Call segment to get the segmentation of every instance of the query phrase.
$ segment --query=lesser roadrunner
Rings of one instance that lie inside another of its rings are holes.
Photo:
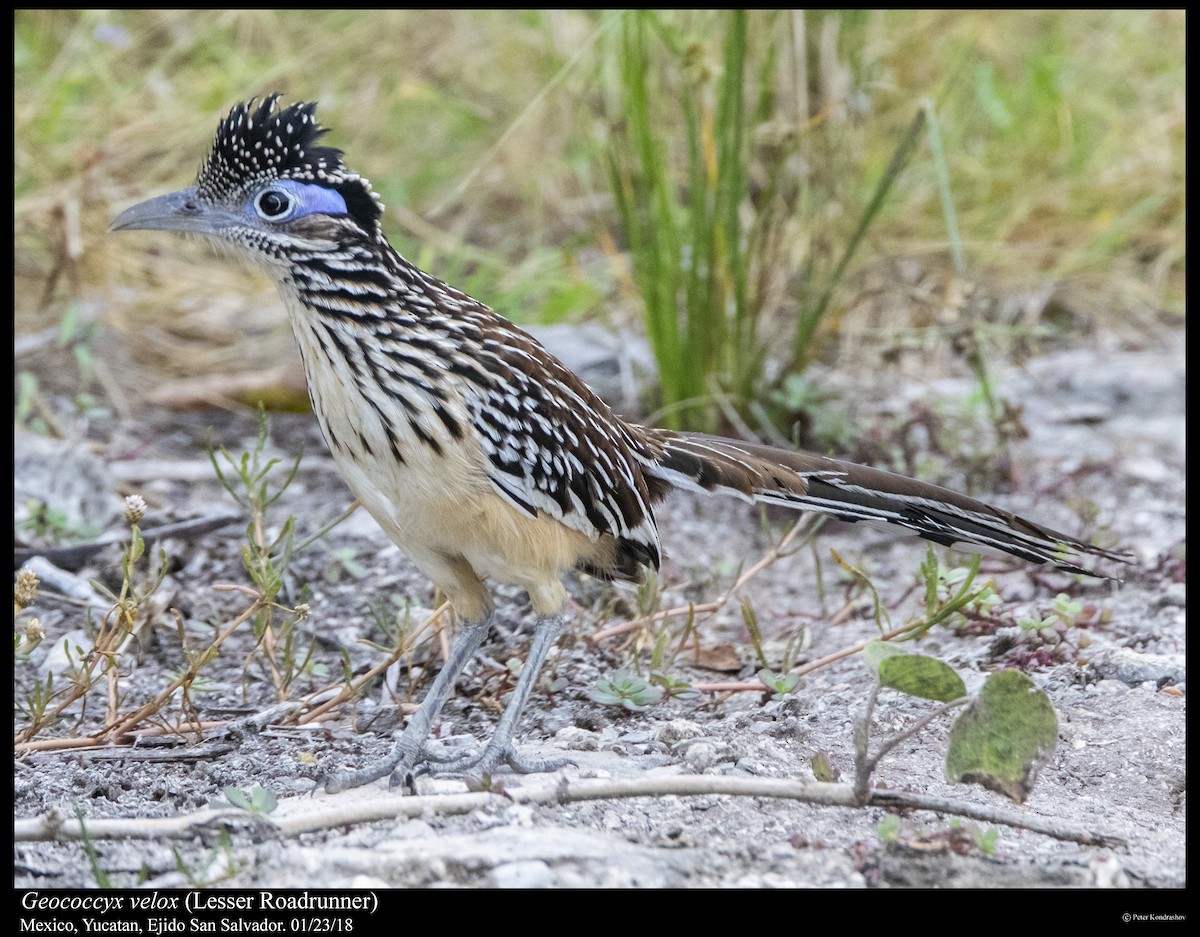
[[[338,149],[322,146],[313,102],[277,109],[276,96],[235,106],[222,122],[194,187],[137,204],[116,217],[111,230],[157,229],[202,235],[263,267],[281,290],[301,352],[313,410],[340,471],[354,494],[409,559],[448,597],[463,629],[444,666],[386,760],[327,782],[327,790],[344,790],[391,774],[398,781],[431,756],[423,747],[450,689],[486,636],[494,607],[485,580],[517,585],[528,592],[537,620],[528,658],[495,733],[480,755],[450,765],[453,770],[509,765],[520,771],[546,770],[561,764],[526,762],[513,747],[514,729],[535,679],[563,624],[567,597],[561,576],[573,568],[607,579],[634,579],[661,560],[653,506],[673,488],[729,493],[745,499],[822,512],[847,521],[883,521],[941,544],[993,548],[1027,560],[1082,574],[1081,554],[1117,561],[1122,556],[951,491],[890,473],[807,453],[631,424],[618,415],[536,340],[482,303],[414,267],[388,244],[381,227],[382,205],[367,180],[347,168]]]

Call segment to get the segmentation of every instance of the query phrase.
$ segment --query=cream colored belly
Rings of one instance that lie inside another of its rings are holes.
[[[471,466],[459,450],[440,458],[421,442],[420,449],[405,449],[405,464],[399,465],[392,459],[359,460],[339,455],[336,460],[350,488],[398,547],[453,601],[463,614],[474,618],[476,607],[491,605],[480,580],[491,579],[526,589],[539,615],[559,611],[567,598],[560,576],[582,557],[597,553],[598,546],[583,535],[544,515],[532,518],[498,496],[479,468]]]

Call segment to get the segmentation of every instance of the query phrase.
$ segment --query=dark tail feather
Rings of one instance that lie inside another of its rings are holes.
[[[662,447],[656,462],[648,466],[649,473],[675,487],[727,493],[751,500],[825,513],[846,521],[882,522],[914,531],[924,538],[940,544],[1004,552],[1036,564],[1050,563],[1061,570],[1095,576],[1104,576],[1077,563],[1087,556],[1127,563],[1132,558],[1093,545],[947,489],[887,472],[800,451],[791,451],[699,434],[649,430],[654,442]]]

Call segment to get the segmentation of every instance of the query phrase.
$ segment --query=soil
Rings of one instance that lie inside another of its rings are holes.
[[[200,828],[186,838],[94,839],[97,862],[112,884],[365,887],[432,886],[1181,886],[1186,883],[1185,824],[1184,358],[1181,341],[1158,348],[1095,344],[998,369],[1000,395],[1020,406],[1029,436],[1012,448],[1012,489],[988,500],[1062,530],[1083,532],[1082,512],[1136,558],[1119,583],[1030,569],[1012,560],[985,558],[983,569],[1004,600],[1009,627],[931,631],[919,649],[952,665],[974,692],[992,670],[1019,661],[1058,711],[1059,743],[1025,805],[945,779],[942,763],[953,713],[903,742],[882,761],[872,781],[878,786],[1021,813],[1124,841],[1104,848],[969,819],[965,841],[950,815],[839,807],[763,797],[673,795],[533,805],[496,793],[470,812],[350,823],[294,837],[278,836],[266,821]],[[853,732],[872,682],[857,654],[812,672],[782,699],[768,692],[706,693],[632,712],[594,702],[587,688],[620,667],[647,666],[655,634],[590,639],[633,613],[634,591],[578,578],[569,583],[578,605],[518,730],[526,754],[575,760],[552,778],[498,773],[493,784],[507,791],[573,779],[668,778],[684,775],[813,780],[812,757],[823,752],[842,781],[853,774]],[[390,749],[397,699],[420,699],[429,682],[436,642],[418,649],[413,666],[391,675],[395,695],[377,680],[355,707],[344,706],[314,726],[236,722],[280,701],[248,623],[231,637],[192,694],[199,718],[229,727],[169,736],[177,745],[38,752],[16,759],[13,812],[19,822],[57,809],[70,827],[78,810],[87,821],[178,817],[224,802],[226,788],[270,790],[279,800],[278,815],[406,796],[380,783],[341,794],[309,793],[327,771],[367,764]],[[787,653],[809,661],[876,635],[871,606],[840,573],[829,548],[867,572],[895,626],[921,613],[924,598],[915,584],[926,544],[861,526],[826,524],[815,545],[762,569],[740,592],[762,631],[762,654],[779,671]],[[359,511],[326,538],[292,559],[282,602],[309,604],[297,659],[312,645],[310,665],[292,678],[286,694],[294,700],[381,660],[379,621],[406,607],[416,623],[435,601],[430,588],[364,513]],[[234,454],[253,445],[253,415],[151,413],[91,427],[114,474],[151,504],[146,524],[237,509],[203,464],[207,432]],[[160,611],[122,667],[126,705],[151,696],[186,665],[179,634],[195,647],[231,622],[249,603],[245,593],[214,590],[214,583],[244,583],[240,522],[194,539],[163,541],[172,570],[157,594]],[[662,607],[712,600],[779,539],[783,521],[732,501],[678,495],[659,512],[667,555],[660,581]],[[488,736],[528,640],[525,596],[500,588],[496,629],[445,709],[436,735],[447,745],[476,744]],[[333,469],[310,415],[272,416],[270,446],[286,461],[304,444],[302,469],[270,515],[276,525],[292,513],[302,538],[344,510],[353,499]],[[723,671],[696,666],[692,642],[662,668],[688,682],[752,681],[761,667],[738,600],[697,623],[700,661]],[[97,875],[80,842],[39,838],[14,845],[14,884],[20,887],[95,887]],[[1014,618],[1047,611],[1060,591],[1090,606],[1088,621],[1042,660],[1029,653]],[[66,634],[83,626],[80,608],[45,593],[17,622],[38,614],[49,637],[15,673],[20,706]],[[932,704],[885,691],[876,705],[871,744],[911,726]],[[102,686],[46,735],[87,734],[106,705]],[[960,399],[970,388],[963,380],[905,381],[904,400]],[[842,381],[862,412],[895,389],[882,377]],[[77,575],[115,582],[115,551],[85,565]],[[466,790],[463,780],[422,777],[418,792],[449,795]],[[975,844],[994,829],[993,851]]]

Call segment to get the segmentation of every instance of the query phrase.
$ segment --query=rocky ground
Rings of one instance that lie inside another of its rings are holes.
[[[16,759],[14,791],[17,823],[58,809],[71,827],[78,810],[88,822],[179,818],[223,801],[225,788],[270,790],[282,803],[266,820],[197,827],[184,838],[95,838],[96,862],[113,884],[172,886],[210,880],[240,886],[1054,886],[1182,886],[1185,880],[1184,354],[1175,347],[1066,350],[1000,371],[1000,394],[1021,406],[1029,437],[1013,448],[1015,489],[992,500],[1066,531],[1079,530],[1081,505],[1137,559],[1121,583],[1030,571],[1006,560],[986,559],[984,569],[1015,616],[1045,609],[1064,590],[1095,609],[1089,628],[1072,630],[1069,647],[1027,670],[1058,711],[1060,742],[1027,803],[1017,807],[982,789],[948,784],[942,766],[950,716],[900,744],[881,764],[873,780],[880,786],[1016,813],[1122,841],[1098,847],[989,822],[963,820],[965,839],[947,814],[820,805],[792,799],[699,793],[530,804],[495,792],[463,814],[448,805],[463,781],[419,778],[418,793],[434,797],[420,816],[340,823],[292,836],[273,831],[269,819],[394,803],[404,796],[378,785],[341,794],[308,796],[317,778],[332,768],[364,764],[388,750],[395,717],[390,694],[376,682],[355,710],[343,707],[318,724],[208,729],[205,742],[185,732],[186,746],[42,751]],[[856,655],[815,671],[781,700],[764,693],[704,694],[633,713],[596,703],[585,692],[598,679],[635,660],[625,636],[591,639],[632,612],[635,595],[580,580],[570,584],[579,606],[518,733],[533,755],[569,755],[577,764],[550,776],[496,776],[507,792],[582,780],[771,779],[813,780],[812,757],[824,752],[843,781],[853,772],[853,727],[865,704],[871,679]],[[869,638],[877,627],[860,599],[850,602],[829,548],[868,571],[896,626],[920,612],[920,594],[912,589],[925,544],[869,529],[827,524],[815,546],[764,568],[739,593],[754,610],[768,662],[780,669],[790,641],[803,663]],[[394,597],[411,601],[414,621],[433,601],[429,587],[361,511],[291,563],[288,602],[308,585],[310,666],[288,686],[293,699],[337,682],[344,664],[362,670],[382,657],[360,639],[384,642],[374,614]],[[237,510],[206,468],[202,444],[211,423],[217,442],[238,453],[253,442],[253,417],[161,413],[108,427],[103,455],[122,490],[139,490],[152,505],[146,522]],[[164,541],[172,566],[157,620],[126,665],[122,692],[130,703],[159,690],[183,665],[181,627],[194,644],[226,625],[247,605],[244,593],[214,591],[215,583],[243,583],[239,522],[196,538]],[[661,579],[663,606],[712,600],[781,533],[739,502],[678,497],[661,511],[662,538],[670,555]],[[486,738],[527,639],[524,597],[501,590],[496,632],[446,708],[439,735],[448,745]],[[303,536],[351,503],[308,416],[273,417],[271,446],[283,456],[306,444],[302,469],[271,517],[294,514]],[[263,711],[279,700],[248,625],[231,637],[193,696],[200,718],[218,725]],[[699,637],[664,667],[692,683],[753,680],[758,668],[739,603],[696,623]],[[14,884],[23,887],[93,886],[98,877],[80,842],[31,836],[14,847]],[[921,648],[953,666],[974,692],[993,669],[1011,662],[1015,633],[932,631]],[[17,623],[37,613],[49,638],[15,674],[19,711],[65,635],[83,626],[81,607],[49,597],[48,589]],[[901,731],[930,705],[885,692],[875,710],[875,739]],[[961,381],[906,385],[907,401],[962,396]],[[396,676],[400,698],[424,693],[423,649],[412,672]],[[112,579],[113,552],[82,566],[79,576]],[[105,706],[102,687],[77,716],[90,728]],[[866,409],[880,388],[842,378]],[[991,829],[998,834],[990,854],[974,843]],[[69,717],[45,735],[80,733]],[[655,638],[640,644],[643,666]]]

